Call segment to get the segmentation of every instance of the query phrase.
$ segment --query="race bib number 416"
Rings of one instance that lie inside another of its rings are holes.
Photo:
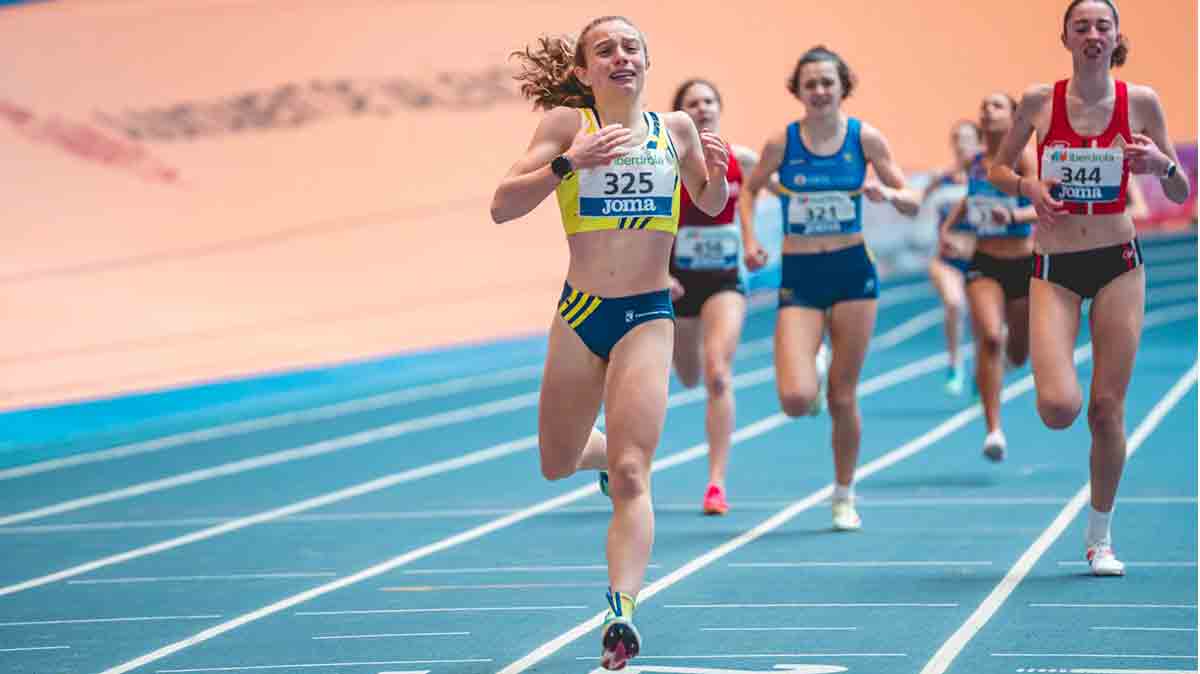
[[[685,226],[680,228],[675,245],[675,263],[681,270],[731,270],[737,268],[740,248],[740,234],[738,225],[691,227]]]
[[[1061,183],[1053,196],[1063,201],[1079,203],[1092,203],[1113,202],[1119,198],[1124,166],[1124,154],[1122,148],[1076,148],[1046,147],[1042,157],[1042,175],[1043,179],[1056,178]]]

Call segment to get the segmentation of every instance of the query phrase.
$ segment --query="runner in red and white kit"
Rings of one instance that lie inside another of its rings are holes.
[[[672,293],[676,322],[673,362],[678,379],[688,388],[696,387],[702,375],[707,392],[706,429],[709,451],[709,480],[701,506],[706,514],[723,515],[729,507],[726,497],[726,476],[732,432],[735,424],[735,404],[732,386],[732,365],[746,311],[745,288],[740,274],[741,238],[739,226],[735,222],[738,189],[743,179],[743,173],[753,169],[758,157],[752,149],[729,145],[729,165],[726,178],[730,186],[727,204],[717,216],[710,216],[696,208],[686,189],[681,190],[679,230],[671,258]],[[714,84],[703,79],[691,79],[678,86],[671,109],[687,112],[698,129],[719,133],[722,99]]]
[[[1061,40],[1074,59],[1071,79],[1029,87],[1016,111],[1016,118],[989,172],[989,181],[1003,192],[1031,199],[1038,215],[1030,296],[1030,346],[1039,413],[1046,425],[1057,430],[1072,425],[1082,408],[1082,397],[1072,353],[1078,338],[1082,300],[1092,298],[1089,315],[1093,348],[1093,367],[1089,403],[1091,503],[1085,536],[1086,556],[1094,575],[1124,575],[1124,564],[1113,554],[1110,529],[1111,516],[1126,457],[1124,404],[1143,325],[1145,302],[1145,271],[1134,225],[1126,210],[1129,173],[1156,175],[1167,197],[1178,204],[1187,200],[1190,188],[1170,139],[1162,106],[1153,88],[1114,80],[1110,69],[1125,63],[1129,46],[1120,31],[1120,15],[1112,0],[1072,0],[1064,13]],[[1036,132],[1039,145],[1039,179],[1018,175],[1012,170],[1032,134]]]

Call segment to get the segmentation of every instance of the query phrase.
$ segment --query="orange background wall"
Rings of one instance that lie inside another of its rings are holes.
[[[523,150],[538,118],[510,94],[484,107],[391,108],[358,115],[340,114],[299,126],[134,144],[102,119],[189,102],[218,102],[240,93],[339,77],[369,82],[398,78],[445,89],[442,73],[477,74],[506,65],[506,54],[543,32],[574,32],[593,16],[595,2],[487,1],[63,0],[0,10],[0,247],[0,410],[544,330],[566,266],[565,244],[550,200],[524,220],[496,227],[486,212],[496,182]],[[753,147],[800,112],[782,84],[802,50],[821,42],[839,51],[859,74],[860,88],[846,106],[885,132],[902,164],[913,171],[940,166],[948,159],[947,131],[952,120],[974,114],[980,96],[997,89],[1018,93],[1032,82],[1053,80],[1070,72],[1069,56],[1058,42],[1064,1],[968,2],[953,0],[735,3],[703,0],[685,3],[608,2],[603,10],[629,15],[649,37],[651,58],[647,103],[663,109],[677,81],[697,74],[717,81],[726,99],[725,136]],[[1167,109],[1173,138],[1196,138],[1196,4],[1177,0],[1123,2],[1122,28],[1132,39],[1131,63],[1117,75],[1156,87]]]

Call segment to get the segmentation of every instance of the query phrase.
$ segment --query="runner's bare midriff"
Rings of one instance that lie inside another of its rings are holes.
[[[567,239],[571,255],[567,278],[571,286],[601,297],[622,297],[669,288],[668,264],[674,236],[666,232],[656,231],[629,231],[607,230],[573,234]]]
[[[1038,224],[1036,228],[1035,251],[1040,254],[1053,254],[1074,252],[1117,245],[1128,242],[1134,238],[1136,232],[1132,219],[1125,213],[1117,213],[1108,215],[1061,215],[1055,224]]]

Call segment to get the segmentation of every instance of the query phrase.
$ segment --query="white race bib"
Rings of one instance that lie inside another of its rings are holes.
[[[580,217],[668,217],[672,215],[672,206],[677,180],[676,164],[666,153],[643,148],[613,160],[608,166],[578,170]]]
[[[1118,200],[1124,171],[1124,154],[1122,148],[1068,148],[1047,146],[1042,155],[1042,177],[1046,179],[1055,178],[1060,181],[1059,189],[1052,196],[1066,202],[1085,203],[1113,202]]]
[[[839,191],[815,192],[792,193],[788,203],[788,229],[793,232],[793,226],[807,234],[834,232],[842,231],[842,223],[854,221],[857,216],[856,203],[848,193]]]
[[[738,258],[740,251],[740,229],[738,225],[726,225],[724,226],[684,226],[680,227],[675,244],[675,262],[677,267],[684,270],[732,270],[738,268]]]
[[[1011,211],[1015,200],[995,197],[972,195],[967,198],[967,221],[978,234],[983,236],[1007,233],[1008,225],[999,223],[994,220],[993,210]]]

